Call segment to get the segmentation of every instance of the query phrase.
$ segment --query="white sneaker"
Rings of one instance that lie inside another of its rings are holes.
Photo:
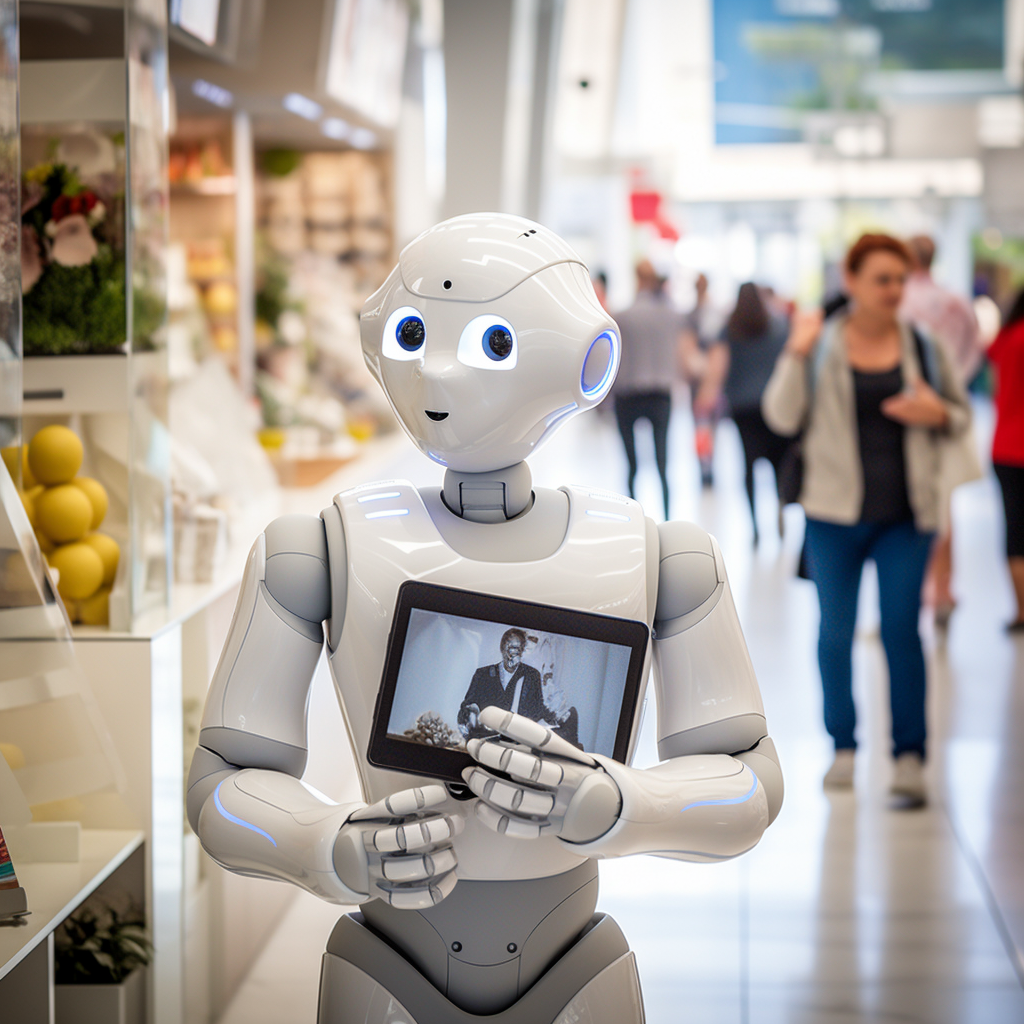
[[[927,790],[925,785],[923,759],[916,752],[905,752],[897,757],[894,762],[890,794],[903,800],[903,806],[917,807],[922,806],[927,802]]]
[[[851,749],[838,749],[835,753],[835,757],[832,765],[824,776],[823,785],[824,789],[847,789],[852,788],[854,780],[854,761],[855,751]]]

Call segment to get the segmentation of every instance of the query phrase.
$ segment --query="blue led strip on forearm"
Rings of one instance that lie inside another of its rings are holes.
[[[734,805],[743,803],[749,800],[754,794],[758,785],[758,780],[756,775],[751,771],[754,781],[750,790],[744,795],[740,797],[721,799],[717,799],[698,801],[688,805],[681,809],[679,813],[682,813],[690,809],[702,806],[721,805]]]
[[[270,834],[261,828],[232,814],[225,809],[220,799],[220,790],[226,779],[217,785],[214,791],[214,802],[217,809],[224,818],[247,829],[251,830],[263,836],[270,841],[272,845],[276,848],[277,844]]]

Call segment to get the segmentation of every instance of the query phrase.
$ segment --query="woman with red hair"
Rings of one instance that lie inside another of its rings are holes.
[[[835,759],[823,782],[828,789],[853,786],[856,715],[852,692],[852,645],[863,562],[874,560],[879,580],[881,636],[889,671],[894,767],[891,791],[901,806],[919,806],[927,800],[923,771],[926,749],[925,699],[926,671],[918,627],[921,587],[940,513],[939,470],[941,438],[965,432],[971,419],[967,397],[944,351],[914,333],[897,315],[912,259],[902,242],[886,234],[866,234],[847,252],[843,279],[850,305],[823,324],[821,312],[798,315],[763,397],[764,418],[778,434],[802,436],[804,470],[800,498],[806,514],[807,569],[818,590],[821,613],[818,654],[824,694],[825,725],[835,743]]]

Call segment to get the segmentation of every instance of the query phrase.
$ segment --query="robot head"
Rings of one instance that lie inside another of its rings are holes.
[[[534,222],[510,215],[487,213],[452,218],[423,233],[402,251],[399,262],[380,289],[366,301],[360,316],[361,342],[366,363],[383,388],[399,420],[418,448],[438,463],[463,472],[491,472],[522,461],[572,415],[596,405],[608,394],[619,364],[620,342],[616,325],[597,300],[587,269],[572,249],[556,235]]]

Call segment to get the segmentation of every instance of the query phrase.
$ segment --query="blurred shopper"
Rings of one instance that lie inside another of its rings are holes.
[[[931,269],[936,253],[936,247],[932,238],[926,235],[918,235],[909,239],[907,244],[913,259],[913,265],[905,287],[900,312],[901,318],[925,330],[935,342],[945,347],[962,384],[966,387],[977,374],[984,361],[984,348],[981,341],[978,323],[971,303],[966,299],[944,288],[933,279]]]
[[[983,364],[984,349],[977,319],[972,306],[967,300],[945,289],[932,278],[931,269],[936,253],[935,241],[927,235],[918,235],[909,239],[907,243],[914,261],[912,270],[906,284],[900,312],[904,319],[924,330],[937,343],[945,347],[962,384],[967,388]],[[952,590],[952,528],[949,513],[950,492],[943,495],[941,523],[927,574],[925,590],[928,602],[933,606],[936,624],[944,627],[956,605]]]
[[[724,328],[721,339],[710,351],[706,375],[694,403],[695,416],[707,415],[719,406],[723,394],[741,438],[745,461],[745,484],[752,516],[754,545],[758,544],[759,538],[755,503],[753,465],[760,458],[768,459],[777,475],[783,457],[792,442],[770,430],[761,413],[761,398],[778,357],[787,341],[788,321],[780,312],[771,313],[759,288],[750,282],[740,286],[735,307]]]
[[[880,596],[881,636],[889,671],[894,769],[891,791],[905,803],[919,806],[927,798],[922,770],[926,752],[925,665],[918,627],[921,585],[939,515],[938,480],[942,438],[965,433],[971,420],[967,397],[945,349],[916,336],[897,316],[912,259],[904,244],[888,235],[863,235],[847,254],[844,278],[850,306],[823,323],[821,311],[798,315],[764,394],[765,421],[779,433],[794,435],[803,430],[803,478],[800,499],[807,517],[806,544],[809,572],[817,586],[821,611],[818,656],[823,685],[825,726],[835,742],[835,760],[824,779],[825,787],[849,787],[853,780],[856,716],[852,693],[852,647],[862,566],[869,557],[876,563]],[[929,366],[937,387],[927,384]]]
[[[669,489],[667,473],[667,438],[671,407],[671,388],[674,377],[680,336],[684,324],[683,317],[670,301],[665,290],[666,279],[657,273],[650,261],[645,259],[636,266],[637,296],[631,308],[614,315],[621,333],[622,351],[620,368],[614,387],[614,407],[628,462],[628,487],[630,496],[634,497],[637,461],[633,428],[638,419],[648,419],[653,429],[656,463],[661,482],[665,518],[669,519]]]
[[[701,272],[695,282],[696,301],[694,307],[686,316],[684,337],[682,349],[684,373],[694,399],[695,448],[700,468],[702,487],[713,486],[713,463],[715,432],[722,413],[722,405],[709,406],[697,411],[696,400],[708,369],[708,353],[717,340],[721,321],[710,300],[708,278]]]
[[[1016,600],[1016,615],[1007,627],[1010,632],[1024,632],[1024,290],[1021,290],[1009,312],[1002,329],[989,348],[988,354],[996,373],[996,421],[992,450],[993,465],[1002,491],[1006,523],[1006,549],[1010,573]]]

